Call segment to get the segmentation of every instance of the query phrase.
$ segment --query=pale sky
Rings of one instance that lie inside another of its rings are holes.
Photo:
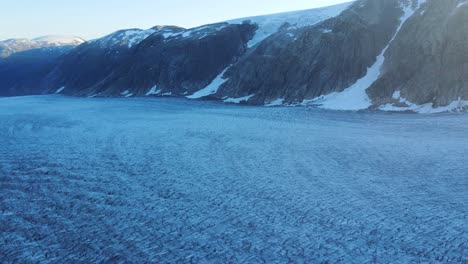
[[[351,1],[349,0],[11,0],[1,4],[2,11],[0,18],[0,40],[11,38],[33,38],[45,35],[53,35],[60,34],[73,35],[89,39],[100,37],[120,29],[133,28],[150,28],[156,25],[176,25],[184,27],[192,27],[237,18],[327,6]]]

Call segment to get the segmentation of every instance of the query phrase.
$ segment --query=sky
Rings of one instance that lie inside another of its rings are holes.
[[[346,2],[350,0],[77,0],[15,0],[2,3],[2,14],[0,18],[0,40],[12,38],[33,38],[48,35],[75,35],[89,40],[103,36],[120,29],[135,28],[147,29],[157,25],[175,25],[189,28],[205,24],[218,22],[236,18],[321,7]]]

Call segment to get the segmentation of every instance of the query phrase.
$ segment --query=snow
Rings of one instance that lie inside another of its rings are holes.
[[[269,103],[265,104],[265,106],[270,107],[276,106],[280,106],[284,104],[285,99],[280,99],[282,98],[278,99],[277,99]]]
[[[28,39],[11,39],[0,41],[0,48],[3,52],[3,57],[8,57],[13,54],[19,52],[34,49],[50,47],[67,46],[78,46],[86,41],[78,37],[70,36],[58,36],[46,36],[38,38],[32,40]]]
[[[128,90],[122,92],[119,94],[125,97],[130,97],[134,95]]]
[[[94,40],[90,41],[90,43],[96,43],[102,47],[109,47],[124,46],[128,48],[131,48],[135,46],[140,43],[151,35],[157,31],[154,29],[143,30],[141,29],[127,29],[125,30],[120,30],[101,38]]]
[[[57,89],[55,93],[56,94],[60,94],[65,88],[66,87],[61,87]]]
[[[138,44],[145,39],[155,32],[157,32],[155,30],[151,29],[147,30],[141,31],[129,31],[125,32],[126,35],[128,39],[128,47],[130,48]]]
[[[45,42],[49,44],[61,45],[65,45],[69,44],[72,45],[78,45],[83,43],[87,41],[79,37],[66,35],[47,35],[49,36],[45,36],[33,39],[33,41],[40,42]]]
[[[218,23],[214,24],[206,25],[189,29],[178,29],[174,31],[161,34],[165,39],[165,41],[169,41],[175,39],[187,39],[191,38],[202,39],[221,30],[226,27],[226,23]]]
[[[466,0],[462,0],[457,6],[457,8],[461,8],[461,7],[466,5],[467,3],[468,5],[468,1]]]
[[[432,103],[429,103],[420,105],[413,103],[405,98],[401,96],[399,90],[393,94],[393,99],[398,100],[399,104],[404,104],[407,106],[396,106],[391,103],[380,106],[379,110],[385,111],[402,112],[406,111],[410,111],[422,114],[433,114],[447,112],[459,112],[468,109],[468,100],[463,100],[460,98],[454,101],[448,105],[439,107],[434,107]]]
[[[381,76],[381,69],[385,60],[384,56],[390,45],[396,37],[404,24],[425,1],[426,0],[419,0],[417,7],[413,10],[411,3],[406,3],[406,6],[402,6],[404,13],[400,20],[400,24],[395,34],[388,44],[377,58],[375,63],[367,69],[367,74],[350,87],[341,92],[335,92],[327,95],[321,96],[313,100],[312,103],[316,104],[320,107],[325,109],[342,110],[360,110],[369,108],[372,104],[370,99],[365,91]]]
[[[229,103],[238,104],[243,102],[247,102],[249,100],[256,95],[249,95],[247,96],[246,96],[238,98],[226,98],[224,99],[224,103]]]
[[[272,34],[276,32],[286,23],[293,25],[296,28],[313,25],[329,18],[336,16],[347,8],[352,2],[332,6],[323,8],[305,10],[290,12],[268,15],[244,18],[236,19],[228,21],[228,23],[235,24],[239,24],[245,21],[250,21],[257,24],[259,28],[253,38],[248,44],[249,47],[252,47],[259,43]]]
[[[468,245],[467,198],[468,144],[468,114],[419,115],[345,112],[308,108],[278,108],[252,107],[168,98],[78,98],[58,96],[35,96],[31,97],[0,98],[0,239],[0,255],[4,263],[341,263],[465,263]]]
[[[161,93],[161,91],[156,85],[152,87],[146,94],[146,96],[155,95],[157,95]]]
[[[187,96],[187,98],[192,99],[197,99],[211,95],[216,93],[221,85],[227,81],[228,80],[223,78],[223,77],[226,72],[229,68],[228,66],[227,68],[220,73],[208,86],[200,90],[189,96]]]

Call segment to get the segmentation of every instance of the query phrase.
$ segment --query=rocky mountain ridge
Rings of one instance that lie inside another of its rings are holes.
[[[16,53],[27,51],[35,49],[42,49],[47,48],[62,47],[67,46],[74,47],[86,42],[84,39],[77,37],[73,36],[59,35],[50,35],[32,39],[11,39],[0,41],[0,58],[6,58]]]
[[[84,43],[60,56],[54,66],[36,80],[36,93],[60,93],[68,95],[89,96],[178,96],[193,99],[210,99],[233,103],[274,106],[285,105],[314,105],[325,109],[348,110],[377,109],[388,111],[438,112],[465,109],[468,105],[468,13],[468,0],[358,0],[351,3],[325,8],[235,20],[188,29],[171,26],[160,26],[147,30],[134,29],[118,31],[100,39]],[[6,89],[0,75],[0,92]]]

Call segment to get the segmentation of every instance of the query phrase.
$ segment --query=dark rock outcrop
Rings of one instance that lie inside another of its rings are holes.
[[[59,58],[85,41],[80,38],[72,36],[45,36],[33,40],[25,39],[11,39],[4,41],[0,41],[0,96],[14,96],[21,95],[40,94],[45,90],[46,86],[42,85],[45,76],[54,68],[57,63]]]
[[[106,38],[108,42],[100,40],[84,44],[74,50],[62,58],[56,68],[47,76],[46,81],[49,87],[66,87],[64,94],[80,95],[118,96],[127,91],[133,95],[144,95],[153,87],[157,86],[160,90],[176,95],[181,95],[196,91],[204,87],[218,74],[225,68],[232,63],[247,50],[247,43],[253,36],[256,29],[255,25],[249,24],[234,24],[220,23],[187,30],[173,27],[160,28],[134,45],[127,45],[133,41],[126,39],[121,39],[120,35],[127,35],[127,32],[118,32]]]
[[[161,93],[169,93],[173,95],[185,95],[200,90],[210,83],[226,66],[234,63],[247,49],[247,43],[253,36],[256,29],[255,25],[249,24],[238,24],[232,25],[221,23],[170,34],[166,38],[163,33],[154,34],[137,46],[131,57],[102,82],[100,89],[104,95],[117,95],[130,88],[134,95],[145,95],[151,88],[156,86]]]
[[[431,103],[435,106],[445,106],[459,99],[468,100],[468,5],[459,0],[430,0],[421,6],[420,10],[409,19],[391,44],[385,55],[386,59],[383,68],[383,74],[367,91],[376,105],[395,102],[401,98],[393,98],[394,92],[401,91],[401,97],[406,99],[415,104],[422,104]]]
[[[99,39],[87,42],[79,46],[67,54],[61,57],[56,66],[45,77],[42,83],[46,88],[46,93],[52,92],[61,87],[66,87],[66,93],[72,95],[78,95],[83,94],[85,90],[90,90],[98,85],[122,63],[129,59],[131,55],[132,47],[157,30],[157,28],[147,30],[131,29],[118,31]]]

